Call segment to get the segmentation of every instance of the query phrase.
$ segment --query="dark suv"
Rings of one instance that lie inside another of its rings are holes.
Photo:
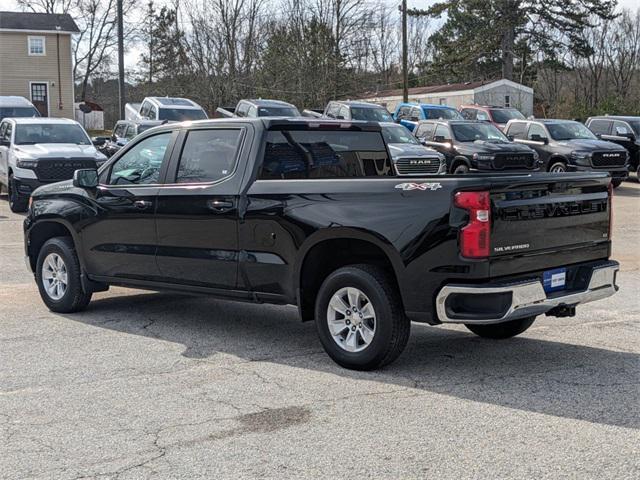
[[[628,150],[629,154],[629,163],[631,171],[635,171],[639,182],[640,180],[640,117],[636,116],[599,116],[597,117],[591,117],[587,120],[586,125],[598,138],[616,143]]]
[[[426,146],[431,147],[445,155],[449,173],[458,174],[464,174],[474,171],[502,171],[525,170],[533,171],[539,169],[538,154],[530,148],[510,142],[508,138],[493,125],[482,121],[463,121],[428,120],[420,122],[414,131],[417,138]]]
[[[625,149],[614,143],[598,139],[589,129],[579,122],[567,120],[539,119],[535,120],[512,120],[507,125],[505,133],[515,141],[529,146],[538,152],[546,170],[550,172],[560,173],[568,171],[606,171],[611,174],[613,187],[619,186],[624,179],[628,177],[628,154]]]

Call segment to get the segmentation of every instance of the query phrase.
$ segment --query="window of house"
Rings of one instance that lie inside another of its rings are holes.
[[[511,107],[510,100],[510,95],[505,95],[504,100],[504,107]]]
[[[230,175],[234,169],[242,135],[242,131],[238,129],[213,129],[209,130],[193,130],[189,132],[181,155],[179,167],[175,183],[201,183],[218,181]]]
[[[31,56],[42,56],[46,55],[46,50],[45,37],[41,36],[28,36],[28,54]]]
[[[439,100],[439,104],[441,105],[445,105],[447,104],[446,99],[447,98],[440,98]]]

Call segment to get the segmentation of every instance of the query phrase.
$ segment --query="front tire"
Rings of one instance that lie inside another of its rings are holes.
[[[379,267],[364,264],[344,267],[333,272],[325,280],[320,288],[316,301],[315,312],[316,325],[320,340],[327,354],[338,364],[345,368],[356,370],[373,370],[393,362],[404,350],[410,334],[410,322],[404,313],[398,290],[388,273]]]
[[[535,321],[536,317],[532,316],[496,324],[465,324],[466,327],[472,332],[481,337],[491,339],[505,339],[514,337],[526,331]]]
[[[565,162],[558,160],[553,160],[549,167],[549,172],[554,173],[565,173],[567,170],[567,166]]]
[[[466,164],[462,163],[457,165],[456,166],[452,173],[455,175],[463,175],[468,174],[470,170],[469,168]]]
[[[42,300],[51,311],[59,313],[71,313],[83,310],[89,304],[92,294],[84,291],[82,287],[80,266],[72,240],[68,237],[57,237],[49,240],[42,246],[38,256],[36,268],[36,281]]]
[[[8,197],[10,210],[14,213],[22,213],[26,211],[28,207],[29,196],[26,196],[19,193],[15,185],[15,181],[12,174],[10,173],[8,183]]]

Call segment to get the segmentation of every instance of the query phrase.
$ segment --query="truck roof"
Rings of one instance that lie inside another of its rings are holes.
[[[0,96],[0,107],[4,108],[9,107],[31,107],[34,105],[30,101],[23,97],[19,96]]]
[[[18,124],[68,124],[79,125],[79,123],[73,120],[65,118],[38,117],[37,117],[14,117],[9,119]]]
[[[202,109],[199,105],[190,99],[177,97],[155,97],[146,97],[146,101],[147,100],[155,104],[159,107],[170,107],[176,109]]]
[[[347,129],[363,131],[381,131],[380,123],[354,120],[339,120],[327,118],[299,117],[229,117],[223,118],[207,119],[174,123],[168,123],[157,127],[154,131],[164,129],[171,130],[177,127],[196,126],[214,126],[221,123],[227,124],[232,123],[246,124],[250,123],[266,129],[283,129],[287,128],[296,129],[320,129],[324,128],[333,129]]]
[[[349,106],[365,108],[386,108],[382,106],[374,103],[373,103],[361,101],[353,101],[349,100],[345,101],[340,100],[336,100],[329,103],[338,103]]]

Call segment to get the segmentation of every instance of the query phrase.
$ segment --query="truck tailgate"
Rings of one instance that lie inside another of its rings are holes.
[[[546,268],[551,263],[557,263],[560,259],[549,261],[559,253],[563,254],[566,261],[587,261],[606,256],[609,248],[609,180],[607,176],[595,175],[568,174],[555,177],[547,176],[544,182],[491,187],[492,219],[490,250],[492,259],[498,260],[502,257],[547,256],[547,260],[539,259],[540,266]]]

